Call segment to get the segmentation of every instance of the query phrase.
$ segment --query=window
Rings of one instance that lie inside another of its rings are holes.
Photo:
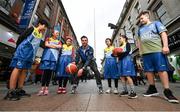
[[[155,12],[159,20],[165,25],[170,21],[170,18],[167,12],[166,8],[162,3],[161,1],[155,10]]]
[[[139,2],[137,2],[137,4],[135,6],[136,13],[139,14],[141,12],[141,8]]]
[[[148,0],[148,5],[151,1],[153,0]]]
[[[44,13],[49,19],[50,17],[50,13],[51,11],[49,6],[47,4],[44,11]]]
[[[129,25],[130,28],[132,25],[132,19],[130,15],[128,19]]]
[[[0,10],[7,14],[8,15],[11,10],[12,7],[15,1],[16,0],[0,0]]]
[[[34,26],[37,25],[39,17],[38,17],[36,13],[33,17],[32,22],[32,23]]]

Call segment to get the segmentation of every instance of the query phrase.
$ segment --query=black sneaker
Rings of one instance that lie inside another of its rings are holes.
[[[128,96],[129,96],[129,99],[134,99],[138,97],[136,93],[135,92],[131,92]]]
[[[74,87],[76,86],[72,87],[71,94],[75,94],[76,92],[76,87]]]
[[[99,87],[99,94],[103,94],[103,88],[101,87]]]
[[[123,96],[128,96],[128,92],[126,91],[122,91],[119,95],[120,97]]]
[[[19,95],[21,97],[30,97],[31,95],[26,93],[26,91],[22,89],[17,89],[17,95]]]
[[[20,100],[20,97],[18,96],[16,91],[14,90],[9,90],[7,94],[4,98],[5,100],[9,100],[14,101]]]
[[[178,99],[175,97],[170,89],[165,89],[164,91],[165,99],[169,101],[171,103],[179,103]]]
[[[151,97],[152,96],[158,96],[159,94],[157,91],[156,87],[153,85],[151,85],[147,88],[149,89],[145,92],[147,93],[143,93],[143,96]]]

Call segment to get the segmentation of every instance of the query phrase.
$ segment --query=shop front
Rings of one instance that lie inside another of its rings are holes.
[[[179,30],[174,33],[175,34],[170,35],[168,39],[169,43],[169,47],[171,52],[168,56],[169,61],[170,63],[175,69],[174,74],[176,79],[177,77],[179,80],[180,76],[180,30]]]

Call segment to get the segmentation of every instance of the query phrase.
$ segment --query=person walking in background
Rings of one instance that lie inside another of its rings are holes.
[[[48,26],[48,23],[44,20],[39,20],[39,21],[36,27],[32,27],[27,30],[21,35],[20,36],[16,44],[17,44],[16,50],[12,59],[10,66],[14,68],[11,74],[10,81],[10,89],[9,89],[7,94],[5,97],[5,99],[14,100],[19,100],[21,96],[31,96],[24,91],[23,88],[23,87],[26,76],[27,69],[30,69],[34,61],[37,50],[40,44],[41,40],[43,36],[42,36],[45,30]],[[16,90],[16,86],[18,87]]]
[[[130,54],[129,53],[131,50],[130,44],[128,42],[128,38],[124,35],[120,35],[119,39],[120,41],[120,48],[124,49],[122,53],[118,55],[119,60],[118,65],[118,69],[120,76],[120,78],[122,82],[123,90],[120,94],[120,96],[124,96],[128,95],[130,97],[128,98],[134,99],[132,98],[137,98],[137,95],[134,89],[134,85],[133,81],[131,77],[136,76],[135,71],[133,60]],[[130,89],[128,93],[128,89],[127,86],[128,84]]]
[[[41,88],[38,94],[39,96],[44,95],[48,95],[49,93],[48,89],[51,78],[52,72],[56,70],[57,62],[58,60],[59,50],[61,47],[62,46],[60,41],[58,40],[59,32],[58,27],[55,27],[51,37],[46,38],[45,45],[46,49],[45,47],[41,60],[40,69],[45,71],[44,72],[42,76],[41,87]]]
[[[35,84],[34,82],[35,86],[38,82],[39,80],[41,83],[41,79],[43,72],[44,71],[39,68],[40,66],[40,64],[41,58],[37,58],[35,59],[36,61],[36,66],[37,64],[35,71]]]
[[[173,77],[173,76],[175,69],[169,62],[168,65],[169,70],[167,71],[168,75],[169,81],[175,83],[176,81]]]
[[[106,93],[108,93],[108,94],[112,92],[111,81],[111,79],[114,79],[114,83],[115,87],[113,91],[114,94],[118,94],[118,81],[119,77],[117,65],[116,58],[111,56],[112,54],[112,52],[114,48],[114,46],[112,46],[112,42],[110,38],[106,38],[105,42],[107,46],[104,50],[104,58],[105,56],[104,60],[105,58],[104,71],[104,78],[107,79],[108,83],[108,87],[109,87],[107,91],[106,89]]]
[[[63,44],[62,48],[62,52],[59,58],[59,60],[57,66],[57,70],[56,75],[58,80],[59,86],[57,90],[57,94],[61,94],[61,93],[65,94],[67,92],[66,87],[68,80],[71,76],[71,75],[66,72],[66,68],[68,64],[74,61],[75,56],[74,51],[74,47],[72,45],[72,37],[68,36],[66,38],[66,42],[67,43]]]
[[[154,73],[157,72],[162,82],[164,89],[164,95],[167,100],[172,103],[179,103],[178,99],[174,96],[172,92],[169,88],[168,73],[167,75],[168,68],[168,64],[167,66],[168,60],[166,55],[169,53],[168,40],[167,34],[167,30],[165,27],[161,22],[157,21],[151,22],[150,19],[150,12],[148,11],[143,11],[138,15],[141,25],[138,31],[138,43],[140,51],[140,54],[142,54],[144,66],[144,70],[147,77],[149,83],[149,87],[146,92],[146,93],[142,94],[145,96],[155,96],[159,94],[155,86]]]

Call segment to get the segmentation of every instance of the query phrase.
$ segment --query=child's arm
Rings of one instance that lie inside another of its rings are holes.
[[[54,45],[50,44],[49,43],[49,38],[47,38],[45,42],[45,47],[52,48],[56,48]]]

